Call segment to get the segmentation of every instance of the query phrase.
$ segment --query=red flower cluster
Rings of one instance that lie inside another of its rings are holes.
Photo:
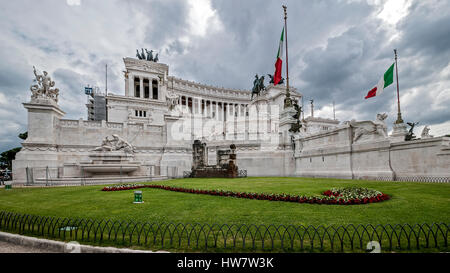
[[[381,193],[378,194],[369,198],[367,197],[345,199],[337,192],[329,190],[324,192],[322,197],[312,197],[292,195],[280,194],[252,193],[217,190],[213,190],[191,189],[179,187],[166,186],[162,185],[149,184],[147,185],[125,185],[105,187],[101,191],[118,191],[145,188],[153,188],[171,191],[187,193],[201,194],[219,196],[223,196],[241,198],[262,200],[292,202],[300,203],[321,204],[351,205],[356,204],[363,204],[379,202],[390,199],[388,195]]]
[[[330,196],[335,196],[335,197],[339,196],[339,193],[331,191],[332,190],[328,190],[324,192],[323,195]]]

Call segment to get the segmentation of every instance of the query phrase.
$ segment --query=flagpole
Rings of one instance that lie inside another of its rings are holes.
[[[395,123],[398,124],[404,123],[403,119],[402,121],[400,106],[399,89],[398,74],[397,57],[397,49],[394,49],[395,59],[396,72],[397,90],[397,95],[398,111],[398,115],[397,119]]]
[[[286,5],[282,5],[282,6],[284,10],[284,16],[285,26],[284,31],[285,31],[286,51],[286,97],[284,101],[284,108],[287,108],[292,106],[292,102],[290,97],[289,84],[288,65],[288,46],[287,27],[287,7]]]

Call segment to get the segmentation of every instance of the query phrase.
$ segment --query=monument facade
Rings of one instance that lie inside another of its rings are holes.
[[[285,108],[286,86],[269,84],[265,86],[263,77],[256,77],[252,91],[222,88],[180,79],[169,74],[169,66],[158,62],[158,56],[149,51],[137,51],[137,58],[124,58],[124,92],[105,94],[104,103],[87,105],[90,112],[96,107],[105,107],[105,120],[64,119],[65,112],[58,106],[59,91],[47,72],[40,73],[34,68],[35,81],[31,88],[30,101],[23,104],[28,112],[28,137],[22,144],[22,148],[13,162],[13,172],[14,184],[41,183],[45,177],[51,176],[54,184],[105,183],[135,181],[173,177],[182,177],[184,172],[190,172],[196,163],[192,156],[194,140],[199,140],[207,145],[203,165],[216,165],[218,152],[229,148],[234,143],[235,164],[249,176],[308,176],[377,179],[392,179],[408,177],[423,177],[431,181],[449,180],[450,150],[449,137],[432,137],[425,131],[420,140],[404,141],[406,130],[394,130],[395,135],[388,135],[384,114],[379,114],[375,121],[350,121],[342,123],[335,120],[312,116],[302,119],[300,103],[302,96],[295,88],[290,87],[289,92],[293,105]]]

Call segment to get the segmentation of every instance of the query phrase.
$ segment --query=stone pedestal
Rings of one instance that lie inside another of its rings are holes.
[[[140,164],[132,161],[134,157],[132,154],[128,154],[122,151],[113,151],[111,152],[94,152],[89,155],[90,161],[80,162],[80,168],[85,172],[92,176],[105,175],[126,175],[139,169]]]
[[[282,140],[285,144],[289,144],[291,141],[291,137],[290,139],[291,134],[289,130],[293,124],[296,124],[296,120],[293,116],[298,112],[294,109],[294,107],[290,106],[292,107],[284,108],[282,111],[280,116],[280,120],[279,129],[282,134]]]
[[[393,143],[405,141],[405,136],[406,136],[408,132],[407,133],[406,125],[403,123],[398,123],[400,124],[394,123],[393,130],[393,131],[389,138],[392,143],[393,141]]]
[[[49,98],[34,98],[28,103],[22,103],[28,112],[28,137],[22,144],[23,147],[20,152],[16,154],[16,158],[13,162],[12,166],[13,172],[13,178],[15,183],[26,183],[26,168],[39,168],[41,171],[48,167],[53,169],[59,166],[57,150],[57,139],[58,135],[57,128],[60,120],[65,114],[59,107],[55,101]]]
[[[55,144],[56,139],[55,128],[59,118],[60,120],[65,114],[53,100],[49,99],[34,99],[28,103],[23,103],[24,107],[28,110],[28,136],[24,143]]]

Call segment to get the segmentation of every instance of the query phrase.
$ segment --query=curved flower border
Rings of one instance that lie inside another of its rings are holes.
[[[333,188],[322,193],[322,196],[303,196],[284,194],[251,193],[219,190],[213,190],[193,189],[152,184],[148,185],[138,184],[130,184],[128,185],[108,186],[103,188],[102,191],[119,191],[146,188],[154,188],[177,192],[201,194],[251,199],[274,201],[294,202],[299,203],[322,204],[349,205],[375,203],[391,199],[390,196],[381,192],[372,189],[352,187],[342,188]]]

